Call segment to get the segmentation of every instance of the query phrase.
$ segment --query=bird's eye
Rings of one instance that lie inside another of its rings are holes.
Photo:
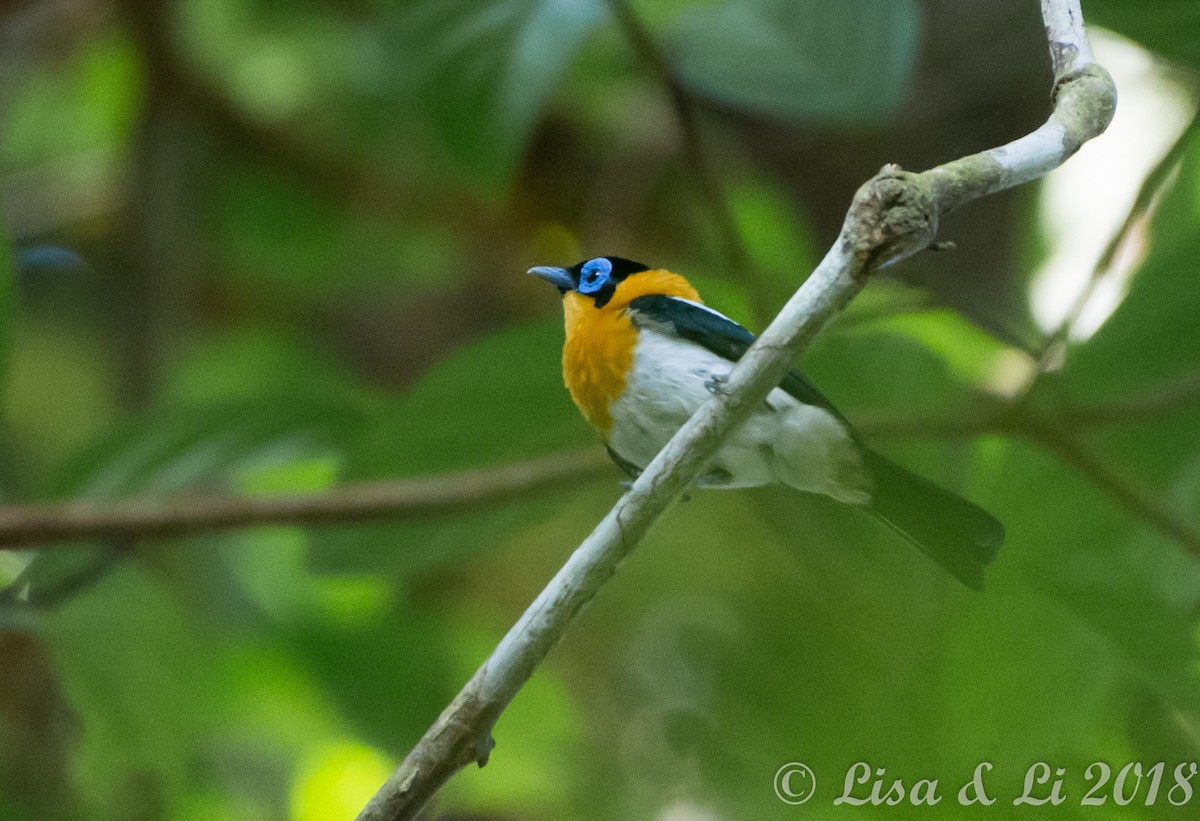
[[[590,260],[583,265],[580,271],[580,277],[577,289],[580,293],[587,294],[594,293],[602,289],[609,279],[612,271],[612,262],[606,258],[601,257]]]

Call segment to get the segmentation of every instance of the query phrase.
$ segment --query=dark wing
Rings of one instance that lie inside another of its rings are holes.
[[[754,341],[755,336],[739,324],[715,311],[689,301],[664,295],[650,295],[637,298],[630,303],[631,317],[636,326],[650,328],[672,334],[697,344],[732,362],[738,361]],[[838,410],[799,371],[789,370],[779,384],[783,390],[801,402],[826,409],[844,423],[849,424]]]
[[[635,480],[640,476],[642,469],[622,457],[610,446],[606,445],[606,449],[610,458],[629,479]]]

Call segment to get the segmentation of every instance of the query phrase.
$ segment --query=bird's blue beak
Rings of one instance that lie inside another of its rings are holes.
[[[569,272],[564,268],[548,266],[537,266],[529,269],[527,273],[543,279],[563,291],[568,291],[575,288],[575,281]]]

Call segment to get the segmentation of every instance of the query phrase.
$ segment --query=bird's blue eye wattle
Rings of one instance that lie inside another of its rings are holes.
[[[590,294],[595,293],[602,289],[609,280],[612,272],[612,262],[606,258],[601,257],[590,260],[583,265],[580,271],[579,282],[577,289],[581,294]]]

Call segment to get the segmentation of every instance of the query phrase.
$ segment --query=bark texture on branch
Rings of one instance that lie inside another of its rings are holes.
[[[453,773],[473,760],[483,766],[493,746],[491,731],[495,721],[561,636],[580,609],[591,599],[655,521],[697,476],[731,431],[770,392],[807,343],[864,286],[871,271],[929,247],[934,241],[940,216],[973,200],[1036,178],[1065,162],[1081,145],[1104,130],[1115,108],[1115,89],[1107,73],[1093,62],[1077,0],[1043,0],[1042,7],[1055,77],[1053,113],[1045,125],[1014,142],[916,174],[889,165],[860,188],[850,208],[840,234],[823,260],[734,369],[722,394],[709,399],[677,433],[575,552],[359,815],[360,821],[412,819]]]

